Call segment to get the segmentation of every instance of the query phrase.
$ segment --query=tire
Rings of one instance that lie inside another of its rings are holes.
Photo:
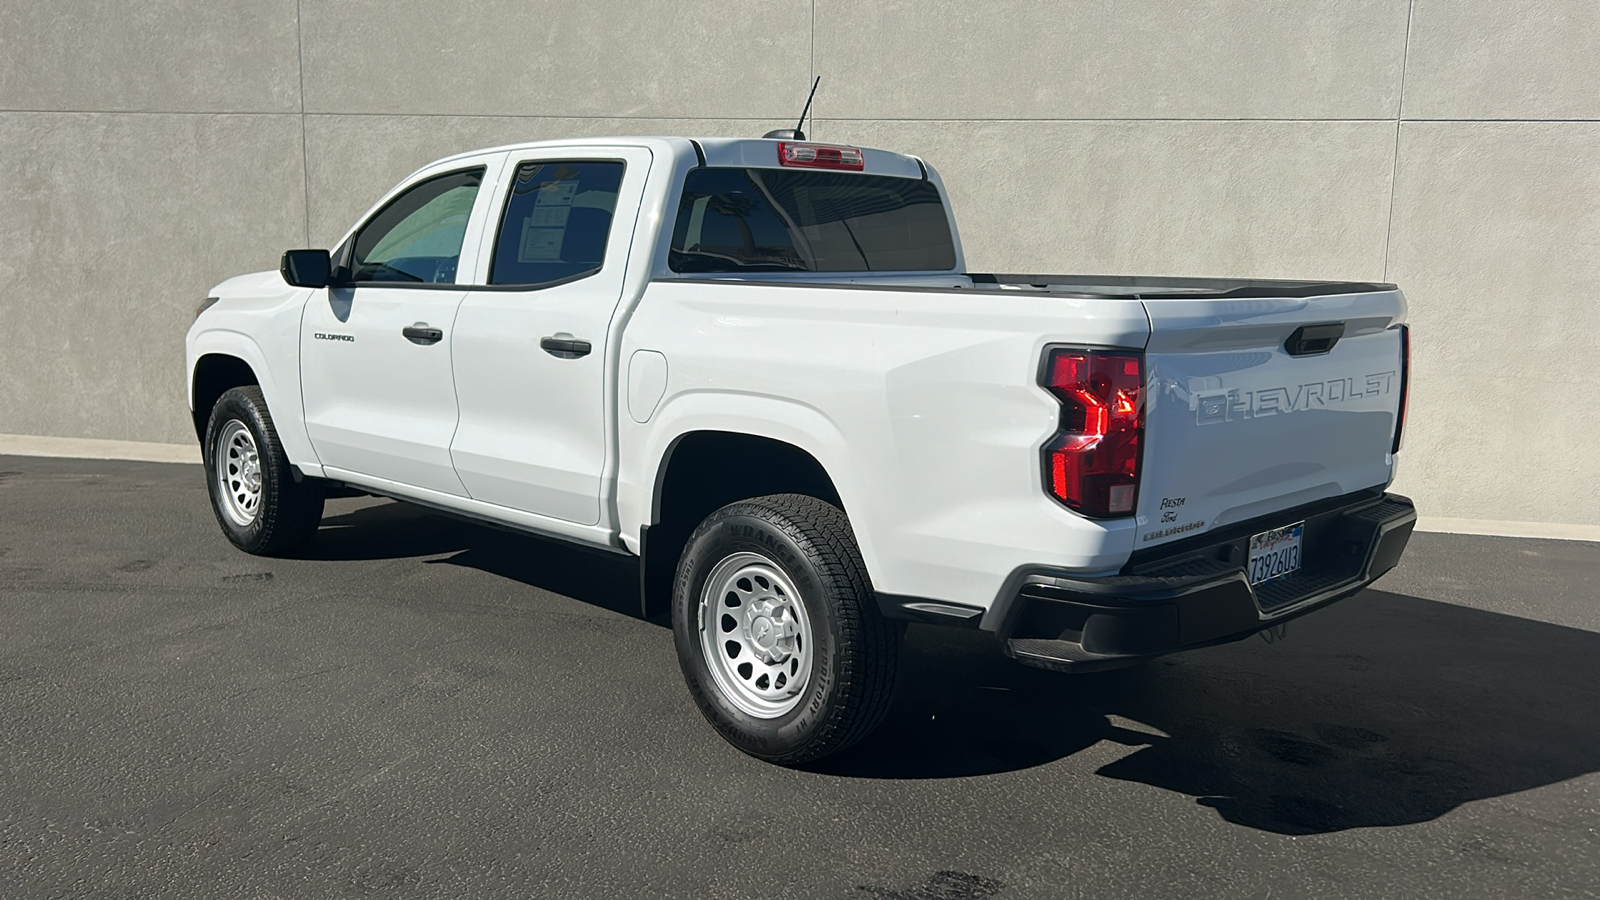
[[[305,544],[317,530],[324,507],[323,484],[311,478],[296,481],[259,388],[254,385],[230,389],[219,398],[209,416],[203,449],[203,459],[212,509],[224,534],[238,548],[252,554],[268,556],[282,555]]]
[[[703,714],[725,739],[749,755],[786,766],[806,763],[843,750],[869,734],[889,711],[904,628],[882,617],[844,511],[806,495],[778,494],[735,502],[714,512],[690,535],[679,563],[673,591],[672,620],[678,657],[690,693]]]

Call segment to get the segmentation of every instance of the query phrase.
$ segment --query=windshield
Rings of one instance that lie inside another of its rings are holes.
[[[956,266],[953,236],[938,190],[931,182],[917,179],[844,173],[744,168],[697,168],[687,175],[675,225],[669,263],[674,271],[686,273],[772,272],[949,271]]]

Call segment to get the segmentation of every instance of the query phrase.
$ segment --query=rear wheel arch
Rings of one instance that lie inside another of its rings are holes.
[[[816,498],[841,509],[846,509],[833,479],[820,461],[809,451],[783,440],[741,432],[704,430],[685,433],[674,439],[659,463],[652,493],[650,521],[641,537],[641,612],[647,619],[667,612],[677,563],[688,537],[707,516],[731,502],[775,494],[799,494]]]

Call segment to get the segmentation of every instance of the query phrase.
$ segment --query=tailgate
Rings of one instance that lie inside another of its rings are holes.
[[[1405,302],[1398,290],[1296,298],[1142,297],[1152,325],[1146,356],[1148,393],[1138,506],[1138,548],[1142,549],[1314,501],[1388,483],[1392,476],[1392,448],[1402,391],[1402,343],[1397,324],[1405,320]],[[1343,327],[1332,348],[1320,353],[1316,343],[1290,339],[1325,336]]]

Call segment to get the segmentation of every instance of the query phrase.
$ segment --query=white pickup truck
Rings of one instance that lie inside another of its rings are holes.
[[[251,554],[287,554],[314,536],[329,489],[353,489],[640,558],[642,616],[670,613],[683,675],[705,717],[736,747],[790,765],[838,751],[871,731],[890,703],[904,621],[989,630],[1019,662],[1067,671],[1100,669],[1245,637],[1355,593],[1397,564],[1416,518],[1411,501],[1388,493],[1403,426],[1409,350],[1402,293],[1388,284],[969,274],[939,175],[914,155],[802,141],[791,134],[769,139],[620,138],[536,142],[457,155],[422,168],[377,203],[333,250],[290,250],[280,270],[236,277],[215,288],[186,336],[190,399],[216,517],[229,540]]]

